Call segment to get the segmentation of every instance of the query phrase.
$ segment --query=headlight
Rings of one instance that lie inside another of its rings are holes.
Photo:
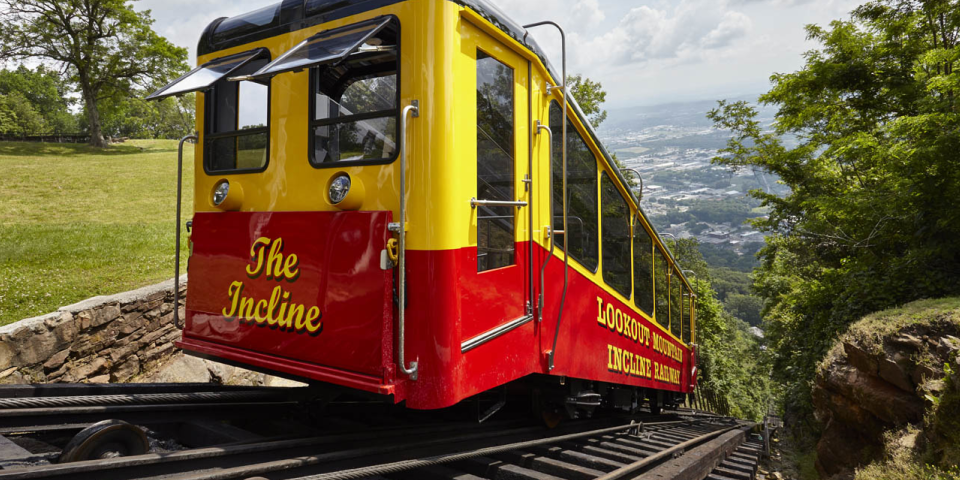
[[[329,199],[332,204],[336,205],[342,202],[347,196],[350,190],[351,184],[350,177],[346,174],[342,174],[332,180],[329,189]]]
[[[223,201],[227,198],[229,191],[229,181],[222,181],[215,189],[213,196],[213,202],[214,206],[220,206]]]

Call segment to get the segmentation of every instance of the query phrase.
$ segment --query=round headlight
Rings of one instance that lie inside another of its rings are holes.
[[[344,174],[333,179],[329,188],[329,198],[331,203],[335,205],[343,201],[347,196],[349,192],[351,184],[351,181],[348,175]]]
[[[229,181],[222,181],[216,188],[213,194],[213,200],[214,206],[219,206],[227,198],[229,191]]]

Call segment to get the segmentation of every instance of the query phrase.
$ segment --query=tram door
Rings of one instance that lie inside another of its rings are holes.
[[[524,180],[529,173],[528,139],[528,61],[464,20],[462,27],[461,59],[468,59],[458,71],[458,91],[465,118],[459,144],[476,146],[462,149],[469,165],[466,171],[474,174],[476,191],[464,192],[472,212],[470,228],[470,259],[463,264],[461,335],[463,352],[482,347],[484,343],[506,341],[500,337],[521,334],[515,330],[532,320],[530,283],[531,275],[528,249],[530,193]],[[467,112],[474,112],[473,122]]]

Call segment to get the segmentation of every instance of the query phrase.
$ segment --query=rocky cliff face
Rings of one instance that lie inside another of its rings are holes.
[[[868,317],[854,325],[840,339],[820,366],[813,392],[815,413],[824,428],[817,446],[817,467],[822,477],[852,478],[855,469],[883,457],[884,432],[910,425],[924,425],[925,415],[934,413],[941,397],[955,386],[948,372],[960,370],[956,362],[960,344],[960,310],[953,299],[947,303],[940,301],[923,301]],[[928,444],[935,444],[942,435],[927,421],[925,437]]]

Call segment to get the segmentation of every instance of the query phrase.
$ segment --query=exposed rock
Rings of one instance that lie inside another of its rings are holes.
[[[952,355],[956,352],[960,351],[960,338],[948,335],[941,338],[937,347],[937,351],[940,356],[947,357]]]
[[[48,371],[58,369],[64,363],[71,352],[72,351],[68,348],[55,354],[48,359],[43,365],[44,369]]]
[[[58,346],[58,342],[56,337],[52,332],[44,331],[41,333],[36,333],[30,336],[26,341],[22,343],[22,347],[19,353],[19,358],[23,364],[28,365],[38,364],[44,362],[57,352]]]
[[[125,382],[140,372],[140,366],[139,357],[132,355],[125,361],[115,368],[111,375],[111,381],[116,382]]]
[[[120,335],[125,336],[129,335],[139,329],[143,324],[143,316],[139,313],[128,313],[130,314],[124,315],[122,325],[120,329]]]
[[[0,379],[6,378],[12,374],[17,371],[17,367],[12,367],[0,372]]]
[[[850,342],[843,342],[843,348],[845,353],[850,364],[863,372],[870,374],[876,374],[878,371],[878,363],[876,359],[858,346]]]
[[[145,334],[140,340],[141,345],[149,345],[162,337],[166,334],[177,329],[171,325],[166,325],[161,328],[148,334]]]
[[[109,383],[110,379],[110,375],[100,375],[88,379],[87,383]]]
[[[71,382],[79,382],[90,377],[95,374],[99,373],[107,365],[107,360],[101,357],[96,357],[89,363],[77,366],[76,368],[70,368],[64,376],[64,381]]]
[[[13,345],[13,341],[0,341],[0,369],[5,369],[15,364],[15,360],[17,355],[17,351]]]
[[[823,478],[851,478],[856,469],[883,457],[885,432],[923,424],[929,403],[924,395],[931,393],[941,399],[949,390],[939,366],[953,359],[960,350],[960,340],[956,336],[960,327],[954,323],[938,321],[934,312],[929,320],[903,324],[898,330],[886,329],[882,335],[875,334],[876,323],[863,322],[864,327],[855,334],[848,334],[841,339],[819,367],[812,394],[815,415],[824,427],[817,445],[817,468]]]
[[[911,378],[916,385],[923,385],[926,380],[940,378],[940,373],[929,366],[920,364],[916,366],[911,374]]]
[[[879,366],[879,376],[891,384],[907,392],[914,392],[915,388],[911,381],[907,372],[904,368],[898,361],[903,361],[898,354],[892,359],[885,357],[880,359]]]
[[[166,364],[158,371],[157,375],[152,377],[149,381],[164,382],[189,382],[210,383],[212,379],[210,372],[206,366],[204,360],[195,357],[183,355],[178,357]]]
[[[118,305],[108,305],[93,311],[94,315],[91,321],[91,327],[97,327],[103,325],[116,319],[121,315],[121,311]]]
[[[923,341],[919,338],[915,336],[908,333],[902,333],[896,336],[895,336],[890,339],[891,343],[903,346],[909,347],[915,350],[920,350],[923,345]]]

